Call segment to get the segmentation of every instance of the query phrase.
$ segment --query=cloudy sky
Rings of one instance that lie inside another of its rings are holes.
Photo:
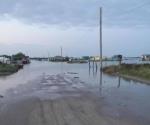
[[[103,8],[103,51],[105,56],[110,56],[116,54],[122,54],[126,56],[139,56],[144,53],[150,53],[150,46],[149,42],[150,38],[150,0],[0,0],[0,54],[12,54],[21,51],[31,56],[48,56],[48,53],[50,56],[59,55],[60,53],[60,46],[64,47],[63,48],[63,55],[68,56],[98,55],[99,51],[99,7],[102,6]]]

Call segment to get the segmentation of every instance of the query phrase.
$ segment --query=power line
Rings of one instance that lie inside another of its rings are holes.
[[[142,2],[137,2],[139,3],[134,6],[135,7],[130,7],[130,8],[123,11],[122,9],[118,9],[117,12],[121,12],[118,14],[113,13],[113,12],[108,15],[104,17],[105,22],[110,23],[109,20],[111,19],[111,23],[113,19],[114,21],[113,20],[113,24],[115,20],[120,20],[121,23],[124,18],[124,20],[125,22],[122,22],[125,23],[126,21],[125,20],[127,17],[128,20],[132,20],[132,18],[130,14],[135,13],[137,13],[136,16],[136,18],[139,18],[139,16],[138,16],[140,12],[143,12],[143,14],[146,14],[146,11],[145,13],[141,10],[139,9],[145,7],[145,6],[149,6],[150,5],[150,1],[146,1]],[[111,9],[112,8],[108,9],[111,10]],[[136,12],[138,11],[138,13]],[[141,16],[142,18],[142,15]],[[135,19],[135,16],[134,17]],[[110,16],[110,19],[109,18]],[[131,18],[128,18],[129,17]]]
[[[148,1],[141,4],[138,4],[138,5],[125,11],[123,12],[125,13],[119,14],[121,15],[116,17],[120,17],[119,18],[124,16],[127,15],[128,15],[133,12],[140,8],[144,8],[142,7],[146,6],[150,4],[150,1]]]

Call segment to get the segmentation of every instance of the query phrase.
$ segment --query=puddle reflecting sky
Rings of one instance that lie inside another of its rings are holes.
[[[0,77],[0,94],[4,94],[8,89],[17,87],[19,85],[31,83],[29,82],[36,79],[39,77],[44,74],[50,75],[54,75],[62,73],[66,73],[66,74],[71,76],[72,77],[78,78],[83,81],[83,85],[84,83],[89,89],[89,90],[97,95],[101,98],[104,98],[104,102],[106,103],[107,109],[107,111],[109,106],[111,107],[109,111],[113,113],[112,114],[119,110],[124,110],[126,111],[137,115],[137,119],[139,116],[142,120],[150,123],[150,121],[148,121],[150,115],[149,110],[150,112],[150,87],[149,85],[134,81],[121,78],[122,77],[115,77],[100,73],[100,71],[92,68],[90,70],[88,64],[73,64],[59,63],[43,62],[33,61],[30,65],[26,65],[23,70],[21,70],[18,72],[12,75],[5,77]],[[109,63],[104,62],[104,65],[109,65],[112,63],[116,63],[114,62],[107,62]]]

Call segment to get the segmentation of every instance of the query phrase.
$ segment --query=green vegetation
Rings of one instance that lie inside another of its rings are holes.
[[[18,71],[18,67],[16,65],[6,64],[0,64],[0,75],[8,75],[14,73]]]
[[[10,59],[11,59],[11,56],[7,55],[0,55],[0,57],[4,57]]]
[[[14,55],[12,55],[13,60],[21,60],[26,57],[25,54],[24,54],[20,52],[21,53],[18,53]]]
[[[30,63],[29,57],[24,54],[20,52],[21,53],[18,53],[14,55],[10,56],[6,55],[1,55],[1,57],[4,57],[8,59],[8,62],[4,61],[0,62],[0,76],[3,75],[9,75],[16,72],[20,69],[23,68],[23,65],[26,64]]]
[[[122,75],[131,76],[146,80],[150,80],[150,64],[122,64],[119,66],[111,66],[103,68],[103,72],[109,74],[113,75],[117,74]]]

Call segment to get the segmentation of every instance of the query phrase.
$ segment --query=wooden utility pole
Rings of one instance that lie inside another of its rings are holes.
[[[102,55],[103,57],[102,51],[103,53],[102,48],[102,7],[100,7],[100,30],[99,28],[100,32],[100,40],[99,38],[100,42],[99,40],[100,44],[99,43],[100,46],[100,70],[102,70],[102,62],[103,64]]]
[[[102,62],[103,64],[102,55],[103,55],[102,52],[102,7],[100,7],[100,22],[99,20],[100,25],[99,30],[100,36],[99,40],[100,44],[99,42],[100,54],[100,96],[102,96],[102,81],[103,83],[102,76],[103,76],[102,71],[103,66]]]
[[[61,58],[63,56],[62,53],[62,46],[60,47],[61,51]]]

